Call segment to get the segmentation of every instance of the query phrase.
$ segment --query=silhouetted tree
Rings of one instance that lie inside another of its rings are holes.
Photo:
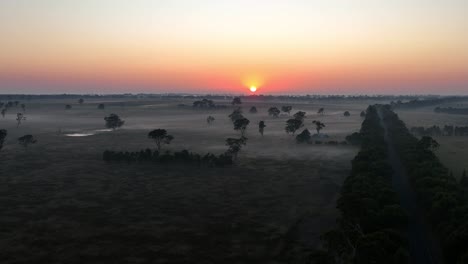
[[[419,140],[418,144],[425,149],[430,150],[435,150],[439,148],[439,143],[431,137],[429,136],[424,136]]]
[[[162,144],[170,144],[171,142],[174,138],[172,135],[168,135],[166,130],[164,129],[156,129],[150,132],[149,131],[148,138],[152,139],[155,143],[156,143],[158,152],[160,151]]]
[[[317,134],[320,134],[320,130],[322,130],[325,126],[325,124],[320,121],[318,121],[314,120],[313,123],[314,125],[315,123]]]
[[[124,124],[124,122],[118,115],[114,114],[110,114],[109,116],[104,117],[105,122],[105,126],[114,130],[120,127]]]
[[[7,111],[7,108],[3,108],[5,109],[2,109],[1,114],[3,118],[4,118]]]
[[[78,101],[78,102],[81,106],[84,102],[84,99],[82,98],[81,97]]]
[[[277,118],[279,116],[280,112],[280,110],[276,107],[270,107],[268,110],[269,117],[270,116]]]
[[[367,112],[363,111],[360,113],[360,117],[364,117],[362,118],[366,117],[366,113]]]
[[[72,109],[72,106],[68,104],[66,106],[65,104],[65,109],[68,110]]]
[[[259,124],[259,132],[263,137],[264,131],[264,129],[266,126],[264,121],[260,121]]]
[[[103,110],[105,109],[105,105],[102,103],[100,103],[97,107],[98,109]]]
[[[289,116],[290,114],[291,109],[292,111],[292,106],[282,106],[281,110],[286,113],[288,113]]]
[[[7,134],[7,130],[3,129],[0,129],[0,151],[3,147],[3,146],[5,139],[6,138],[8,133]]]
[[[227,151],[228,154],[233,156],[235,160],[236,158],[237,160],[238,153],[242,148],[242,146],[245,146],[248,138],[242,137],[238,139],[234,138],[230,138],[226,139],[226,145],[229,147]]]
[[[345,111],[344,114],[345,117],[349,117],[351,115],[349,111]]]
[[[296,136],[296,142],[299,143],[306,143],[310,142],[311,138],[311,134],[309,130],[308,129],[304,129],[301,133]]]
[[[212,116],[208,116],[206,122],[207,120],[207,124],[210,125],[215,121],[215,118]]]
[[[294,135],[296,131],[302,127],[303,125],[303,121],[299,119],[290,119],[286,121],[286,125],[285,130],[288,134],[291,133]]]
[[[23,113],[17,113],[17,117],[16,119],[17,123],[17,127],[19,127],[19,125],[20,125],[22,121],[26,120],[26,118]]]
[[[299,121],[304,121],[304,120],[306,117],[306,113],[302,111],[299,111],[293,115],[294,119],[301,120]]]
[[[18,107],[19,103],[19,101],[14,101],[14,106],[17,107]]]
[[[28,145],[37,143],[37,140],[31,135],[26,135],[19,138],[18,139],[18,143],[21,145],[25,148],[29,147],[28,146]]]
[[[325,114],[324,113],[324,108],[320,108],[317,113],[321,115]]]
[[[21,104],[22,111],[25,112],[26,112],[26,105],[25,104]]]
[[[251,114],[256,114],[258,112],[256,107],[254,106],[252,106],[249,111]]]
[[[242,132],[241,133],[241,137],[244,137],[245,131],[250,122],[247,118],[243,118],[235,120],[233,124],[234,124],[234,130]]]
[[[234,110],[233,111],[229,116],[229,117],[233,123],[237,120],[243,118],[244,118],[242,114],[242,110],[239,108],[238,108]]]
[[[241,98],[240,97],[237,97],[233,98],[233,99],[231,103],[233,106],[240,105],[242,104]]]

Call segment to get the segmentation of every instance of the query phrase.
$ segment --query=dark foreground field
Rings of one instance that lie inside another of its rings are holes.
[[[319,244],[319,236],[334,226],[337,215],[336,201],[342,181],[349,174],[350,162],[358,150],[352,146],[297,145],[292,137],[285,133],[283,125],[287,117],[271,120],[263,113],[248,117],[254,120],[248,131],[249,143],[241,153],[236,166],[223,168],[176,164],[163,165],[144,163],[107,163],[101,160],[103,150],[110,149],[135,151],[145,147],[153,147],[146,137],[149,128],[163,127],[174,133],[176,139],[167,150],[189,149],[200,153],[224,151],[224,139],[237,134],[226,119],[231,109],[216,112],[217,123],[212,127],[206,127],[204,120],[209,112],[195,112],[191,109],[181,110],[176,108],[177,102],[166,104],[155,102],[156,107],[146,103],[124,109],[117,107],[99,111],[94,102],[75,107],[74,111],[66,112],[62,109],[65,102],[42,102],[32,101],[26,114],[28,118],[18,129],[11,112],[0,123],[9,133],[5,147],[0,153],[0,263],[260,263],[285,262],[284,256],[303,248],[313,249]],[[359,130],[361,118],[356,116],[364,105],[339,106],[327,116],[320,118],[329,124],[328,132],[331,138],[343,141],[344,135]],[[103,129],[103,115],[115,111],[122,115],[129,123],[119,131],[99,133],[88,137],[67,137],[63,133]],[[34,134],[39,142],[25,149],[16,144],[16,138],[27,133]],[[256,133],[256,119],[267,119],[268,131],[263,139]],[[318,105],[296,105],[313,116],[306,122],[310,128]],[[354,110],[352,118],[342,118],[342,109]]]

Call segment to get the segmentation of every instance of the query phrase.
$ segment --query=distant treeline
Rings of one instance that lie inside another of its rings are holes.
[[[410,129],[411,133],[412,133],[419,136],[468,136],[468,128],[467,126],[463,127],[461,127],[450,125],[446,125],[442,128],[438,127],[440,126],[434,126],[426,128],[424,127],[413,127]]]
[[[136,162],[151,162],[163,164],[174,163],[194,164],[199,166],[203,164],[210,166],[214,166],[221,167],[233,165],[233,156],[226,154],[216,155],[209,153],[203,156],[199,154],[193,153],[186,150],[171,153],[167,152],[161,154],[157,151],[152,151],[150,148],[136,152],[120,151],[114,151],[106,150],[103,154],[103,160],[107,162],[125,162],[129,163]]]
[[[468,115],[468,108],[455,108],[449,107],[445,108],[437,107],[434,110],[434,112],[439,113],[458,114],[461,115]]]
[[[124,94],[50,94],[35,95],[21,94],[0,94],[0,100],[22,100],[45,99],[77,99],[81,98],[88,99],[187,99],[200,100],[204,98],[211,100],[229,100],[236,96],[228,94],[174,94],[170,93],[158,94],[135,94],[128,93]],[[281,101],[286,100],[291,101],[324,100],[324,101],[331,100],[385,100],[389,101],[392,100],[400,104],[408,104],[401,101],[423,101],[428,102],[432,100],[442,100],[450,98],[459,98],[454,100],[462,99],[464,97],[437,97],[429,95],[425,96],[403,95],[398,96],[386,95],[312,95],[256,95],[240,96],[241,99],[246,101],[253,100],[263,100],[268,101],[279,100]],[[424,98],[424,100],[419,100],[420,98]]]
[[[467,99],[467,97],[455,96],[450,97],[430,98],[427,98],[422,100],[418,98],[419,99],[413,99],[407,102],[403,102],[400,100],[396,101],[392,101],[390,104],[393,109],[410,109],[424,107],[442,104],[445,103],[449,103]]]
[[[427,217],[430,222],[434,232],[438,237],[442,247],[446,263],[468,263],[468,186],[459,183],[456,179],[449,171],[439,160],[431,149],[431,145],[424,144],[412,135],[404,124],[393,111],[387,110],[384,113],[385,121],[388,125],[390,134],[402,160],[407,170],[408,176],[421,206],[425,211]],[[466,174],[463,181],[460,182],[466,182]]]
[[[314,253],[312,257],[316,263],[326,264],[331,263],[408,263],[409,251],[406,231],[407,225],[407,215],[401,207],[396,193],[392,188],[392,170],[387,161],[387,150],[384,138],[384,131],[380,124],[380,120],[375,106],[370,106],[367,111],[366,118],[363,123],[359,135],[359,140],[361,144],[361,150],[353,160],[352,165],[351,175],[347,177],[342,188],[340,197],[337,202],[337,207],[341,213],[337,228],[324,234],[322,238],[325,250]]]

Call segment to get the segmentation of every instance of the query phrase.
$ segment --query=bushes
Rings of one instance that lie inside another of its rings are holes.
[[[103,160],[107,162],[126,162],[130,163],[135,162],[153,162],[162,164],[175,163],[189,163],[199,165],[205,164],[210,166],[225,167],[233,164],[232,156],[226,154],[216,155],[209,153],[203,156],[184,150],[172,153],[168,152],[161,154],[157,151],[153,151],[149,149],[145,149],[138,152],[119,152],[107,150],[103,152]]]

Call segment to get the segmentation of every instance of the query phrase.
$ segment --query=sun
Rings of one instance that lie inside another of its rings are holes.
[[[257,91],[257,87],[255,86],[251,86],[250,89],[251,92],[254,93]]]

